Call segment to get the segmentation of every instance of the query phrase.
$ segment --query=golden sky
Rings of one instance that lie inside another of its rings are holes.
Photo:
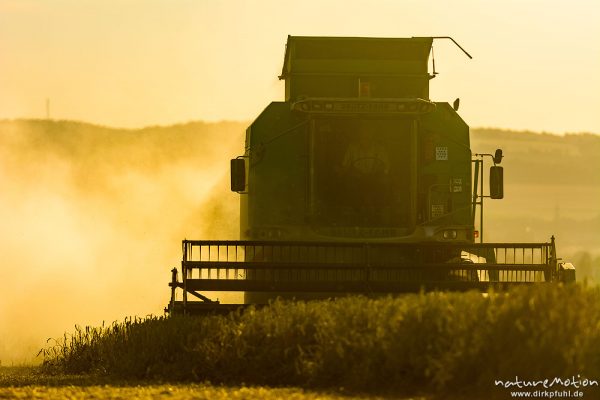
[[[394,0],[386,1],[344,0],[257,0],[253,1],[205,0],[0,0],[0,118],[46,117],[46,98],[50,99],[51,118],[80,120],[113,126],[132,127],[200,120],[252,120],[270,101],[283,99],[283,85],[276,78],[281,69],[287,35],[404,37],[450,35],[475,57],[471,61],[449,42],[435,43],[436,68],[440,74],[432,83],[431,99],[450,102],[461,97],[461,115],[471,125],[554,132],[600,132],[600,0],[458,0],[446,1]]]

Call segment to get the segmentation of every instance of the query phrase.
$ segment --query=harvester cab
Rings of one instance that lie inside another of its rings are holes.
[[[264,304],[277,297],[303,299],[326,298],[354,293],[376,295],[424,290],[500,290],[513,285],[575,280],[573,265],[557,262],[554,238],[545,243],[483,243],[483,198],[500,199],[504,197],[501,149],[491,154],[472,154],[468,126],[458,114],[459,103],[434,102],[429,97],[429,82],[436,75],[434,59],[429,72],[429,57],[435,37],[391,38],[333,37],[288,37],[280,79],[285,83],[285,101],[271,102],[246,130],[245,153],[231,160],[231,190],[240,194],[240,241],[184,240],[181,274],[174,268],[170,285],[172,292],[168,313],[226,312],[244,305],[219,304],[206,294],[217,291],[244,291],[246,304]],[[484,195],[484,162],[487,158],[493,163],[489,171],[489,194]],[[480,217],[476,231],[476,214]]]

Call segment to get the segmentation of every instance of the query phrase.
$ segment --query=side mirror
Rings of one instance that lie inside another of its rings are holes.
[[[490,169],[490,198],[495,199],[503,199],[503,167],[497,166],[492,166]]]
[[[501,149],[497,149],[494,154],[493,159],[494,164],[500,164],[503,157],[502,153],[503,153]]]
[[[246,189],[246,176],[245,159],[241,158],[231,159],[231,191],[236,192],[244,192]]]
[[[458,111],[460,104],[460,98],[456,98],[453,103],[453,109],[456,111]]]

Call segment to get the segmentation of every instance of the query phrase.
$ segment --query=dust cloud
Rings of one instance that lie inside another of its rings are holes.
[[[160,315],[169,298],[170,269],[179,265],[182,239],[218,238],[237,239],[238,196],[228,191],[228,160],[242,153],[244,124],[235,122],[182,124],[170,127],[155,127],[138,130],[120,130],[67,121],[0,121],[0,228],[0,281],[3,285],[0,296],[0,362],[4,365],[35,362],[35,356],[47,339],[61,337],[65,331],[72,331],[74,325],[100,325],[131,316]]]

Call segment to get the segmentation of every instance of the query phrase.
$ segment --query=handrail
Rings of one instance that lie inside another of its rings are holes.
[[[559,277],[555,241],[553,237],[550,242],[496,243],[442,243],[436,242],[416,243],[336,242],[249,240],[182,240],[181,282],[176,271],[172,273],[171,309],[194,307],[197,301],[188,302],[188,294],[200,299],[203,303],[218,304],[197,291],[230,291],[283,293],[287,292],[376,293],[395,293],[424,290],[488,290],[492,288],[502,290],[513,285],[558,281]],[[176,301],[175,289],[183,289],[183,301]]]

